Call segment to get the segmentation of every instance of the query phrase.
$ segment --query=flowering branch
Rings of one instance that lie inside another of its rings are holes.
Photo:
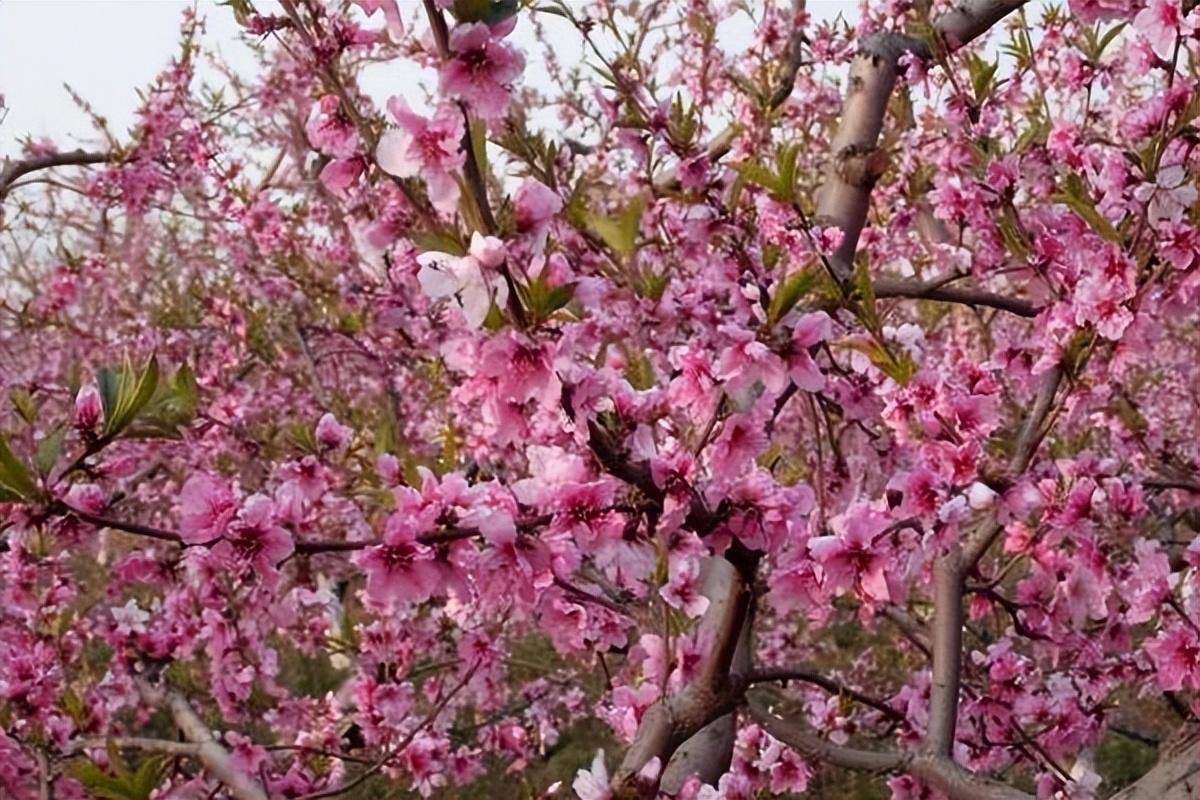
[[[846,697],[874,709],[890,719],[900,722],[906,722],[906,716],[885,702],[865,694],[809,669],[788,667],[758,668],[747,677],[747,685],[762,683],[798,681],[811,684],[840,697]]]
[[[344,794],[352,790],[377,773],[391,762],[411,744],[417,735],[435,721],[453,699],[470,681],[479,667],[479,661],[470,667],[455,685],[439,699],[435,705],[417,725],[403,738],[393,746],[376,762],[349,781],[337,787],[303,795],[298,800],[319,800]]]
[[[138,680],[138,687],[144,701],[151,706],[166,705],[175,724],[186,739],[195,746],[194,756],[200,761],[211,776],[225,785],[231,795],[241,800],[269,800],[262,787],[235,766],[228,751],[224,748],[182,695],[173,690],[163,690],[152,686],[144,680]]]
[[[842,117],[831,144],[833,158],[827,169],[824,182],[817,196],[817,221],[840,228],[844,236],[831,258],[831,267],[843,282],[851,273],[860,235],[866,220],[872,187],[882,173],[886,162],[877,146],[892,90],[900,71],[899,59],[907,52],[926,60],[932,57],[924,43],[898,33],[882,33],[867,38],[851,66]],[[1000,19],[1023,5],[1026,0],[965,0],[935,20],[932,28],[948,51],[958,49],[985,32]]]
[[[1002,784],[964,770],[948,758],[904,753],[889,750],[881,751],[864,750],[834,744],[807,730],[799,724],[776,715],[767,697],[761,693],[751,693],[748,697],[748,706],[753,719],[772,736],[813,759],[844,768],[874,772],[907,772],[942,792],[951,800],[1032,800],[1032,796]]]
[[[971,306],[983,306],[999,309],[1022,317],[1031,318],[1037,316],[1039,309],[1029,302],[1016,298],[1009,297],[978,289],[948,286],[941,283],[926,283],[896,278],[880,277],[873,282],[873,289],[877,298],[903,298],[920,299],[961,304]]]
[[[730,674],[735,652],[751,609],[751,587],[758,557],[735,543],[725,558],[711,558],[706,561],[703,591],[710,603],[699,624],[698,639],[708,643],[708,650],[695,678],[676,693],[659,700],[645,712],[633,740],[612,778],[611,787],[616,798],[635,797],[640,793],[639,774],[653,759],[658,759],[660,769],[667,766],[678,749],[707,725],[735,708],[744,687],[745,675]],[[655,787],[659,779],[657,774],[654,778]]]
[[[0,200],[4,199],[13,183],[24,175],[37,171],[62,166],[80,166],[107,163],[117,158],[113,152],[91,152],[77,149],[69,152],[53,153],[15,161],[6,160],[4,169],[0,171]]]
[[[113,529],[137,535],[178,544],[184,544],[183,536],[175,531],[93,514],[60,502],[55,507],[94,526]],[[354,551],[380,546],[383,542],[378,539],[357,541],[295,541],[295,553],[313,554]],[[442,545],[482,535],[477,528],[448,526],[434,532],[420,535],[415,539],[418,543],[430,546]],[[544,526],[551,521],[551,515],[541,515],[517,522],[518,531],[527,532]],[[215,544],[217,540],[207,544]]]

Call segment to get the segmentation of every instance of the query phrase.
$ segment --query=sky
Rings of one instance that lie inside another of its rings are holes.
[[[91,128],[87,116],[79,110],[62,84],[67,83],[110,121],[110,128],[120,137],[130,125],[138,100],[134,89],[147,84],[176,51],[180,13],[192,4],[191,0],[0,0],[0,90],[8,107],[0,124],[0,158],[19,153],[19,140],[26,135],[52,138],[62,150],[91,139]],[[207,20],[207,40],[217,42],[233,65],[252,63],[238,40],[238,28],[231,11],[212,0],[197,0],[196,5]],[[380,68],[363,85],[371,96],[385,99],[410,76]],[[818,18],[831,18],[842,12],[852,16],[857,0],[810,0],[808,8]],[[398,0],[407,18],[415,11],[418,0]],[[731,45],[748,36],[747,30],[730,30]],[[528,26],[519,26],[514,36],[519,45],[528,34]],[[535,64],[531,63],[526,77],[537,75]]]

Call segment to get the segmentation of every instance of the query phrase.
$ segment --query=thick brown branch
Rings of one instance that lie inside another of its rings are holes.
[[[889,278],[877,278],[872,285],[877,298],[903,298],[922,299],[973,306],[981,306],[999,309],[1022,317],[1031,318],[1036,316],[1039,310],[1036,306],[1024,300],[1000,295],[980,289],[929,284],[901,279]]]
[[[838,767],[879,772],[899,771],[905,769],[910,760],[906,754],[893,751],[869,751],[837,745],[809,731],[796,722],[784,719],[773,712],[768,696],[754,691],[747,696],[748,707],[754,720],[773,737],[794,748],[803,755]]]
[[[709,600],[709,606],[699,624],[698,640],[707,643],[707,653],[695,679],[680,691],[656,702],[643,716],[634,739],[613,775],[611,785],[616,798],[639,796],[638,774],[651,760],[658,758],[661,765],[667,765],[678,748],[708,724],[734,710],[742,693],[743,683],[741,677],[729,675],[733,656],[750,610],[751,586],[757,559],[735,543],[726,557],[708,559],[704,564],[703,592]]]
[[[1006,785],[980,775],[969,772],[947,758],[922,755],[914,758],[908,768],[910,774],[943,793],[951,800],[1034,800],[1033,796]]]
[[[884,33],[867,38],[851,66],[842,118],[831,144],[832,158],[818,196],[817,221],[841,228],[843,239],[831,259],[832,270],[843,280],[850,276],[860,234],[866,220],[872,186],[883,169],[883,159],[877,148],[890,96],[899,73],[899,58],[908,51],[926,59],[930,55],[927,47],[912,38],[894,33]],[[1001,18],[1022,5],[1024,0],[964,0],[934,21],[933,27],[947,49],[953,51],[980,35]]]
[[[13,183],[24,175],[37,171],[62,166],[79,166],[106,163],[115,159],[114,153],[92,152],[77,149],[72,151],[48,154],[15,161],[6,161],[5,167],[0,172],[0,201],[4,198]]]
[[[1043,429],[1052,409],[1055,397],[1064,376],[1063,367],[1057,365],[1043,375],[1033,407],[1026,418],[1018,437],[1009,466],[1010,478],[1016,478],[1026,471],[1045,433]],[[994,510],[986,516],[975,529],[963,548],[963,569],[969,571],[977,564],[1003,529]]]
[[[754,671],[747,680],[747,684],[751,685],[759,683],[797,681],[811,684],[839,697],[846,697],[874,709],[894,721],[903,722],[907,719],[903,714],[883,701],[865,694],[811,670],[800,668],[780,667],[782,668],[765,668]]]
[[[721,777],[730,767],[737,736],[737,710],[731,711],[709,723],[681,744],[668,763],[663,773],[660,790],[670,795],[677,795],[689,777],[695,776],[707,784],[716,785]],[[754,608],[752,603],[746,618],[741,627],[731,667],[732,680],[739,686],[743,683],[737,676],[749,675],[753,664],[754,642]]]
[[[955,544],[934,562],[934,611],[932,653],[933,671],[926,751],[930,757],[948,759],[952,755],[959,702],[963,617],[964,576],[983,556],[1003,527],[995,510],[986,515],[965,544]],[[1051,411],[1064,371],[1057,366],[1043,376],[1035,402],[1020,431],[1009,466],[1012,477],[1020,476],[1028,467],[1044,435],[1044,425]]]
[[[138,687],[146,704],[157,706],[165,704],[174,722],[186,740],[196,746],[194,755],[202,764],[210,776],[224,784],[230,795],[241,800],[268,800],[268,796],[261,786],[237,767],[228,753],[182,695],[172,690],[161,690],[144,681],[138,681]]]
[[[963,584],[961,547],[955,545],[948,553],[938,558],[934,566],[934,605],[931,696],[926,739],[926,746],[932,754],[949,758],[952,754],[959,700],[963,618]]]
[[[945,757],[904,753],[892,750],[874,751],[836,745],[808,730],[797,722],[775,715],[767,696],[753,692],[747,699],[752,718],[770,735],[812,759],[843,768],[875,772],[906,772],[944,793],[951,800],[1033,800],[1032,796],[982,776],[968,772]]]
[[[1133,784],[1115,795],[1111,800],[1191,800],[1200,795],[1200,728],[1192,724],[1185,724],[1167,741],[1160,747],[1158,761],[1150,770]]]

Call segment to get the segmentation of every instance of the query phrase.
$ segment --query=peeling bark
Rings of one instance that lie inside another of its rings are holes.
[[[817,220],[823,224],[836,226],[843,231],[843,239],[830,260],[832,269],[843,280],[851,274],[858,240],[866,220],[873,183],[883,165],[884,154],[878,153],[878,145],[890,97],[900,70],[899,59],[907,52],[925,59],[932,57],[928,47],[921,41],[896,33],[883,33],[866,38],[851,66],[841,121],[831,143],[832,158],[817,200]],[[947,51],[955,50],[976,38],[1005,16],[1023,5],[1026,0],[965,0],[937,18],[933,24],[934,31]]]
[[[734,656],[750,613],[753,577],[758,557],[735,542],[724,557],[709,558],[704,565],[703,591],[710,603],[699,624],[698,637],[710,646],[695,680],[675,694],[662,698],[645,712],[633,741],[613,775],[611,784],[615,798],[638,797],[643,788],[638,786],[638,773],[655,758],[668,767],[677,751],[709,725],[726,717],[731,720],[742,693],[741,677],[733,674]],[[671,773],[672,780],[678,779],[682,770],[684,779],[699,756],[713,754],[717,745],[725,742],[719,726],[686,749],[688,754]],[[659,780],[666,780],[665,769]]]
[[[1188,725],[1178,731],[1176,735],[1161,748],[1158,761],[1154,767],[1135,783],[1114,795],[1110,800],[1193,800],[1200,796],[1200,726]]]

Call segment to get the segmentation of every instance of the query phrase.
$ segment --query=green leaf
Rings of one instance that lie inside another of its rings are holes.
[[[437,229],[428,231],[417,231],[410,234],[409,238],[418,249],[424,251],[434,251],[441,252],[460,257],[467,255],[467,247],[454,232],[443,229]]]
[[[999,66],[999,61],[989,62],[972,53],[967,60],[967,64],[976,103],[980,104],[989,97],[996,87],[995,76]]]
[[[137,423],[125,431],[126,437],[148,438],[177,436],[180,428],[190,423],[196,415],[199,404],[199,390],[194,371],[185,363],[166,381],[159,381],[153,397],[138,416]]]
[[[637,296],[655,301],[660,301],[670,281],[670,272],[665,269],[659,273],[649,269],[639,271],[633,287]]]
[[[1022,260],[1026,259],[1029,254],[1029,249],[1021,232],[1015,215],[1011,208],[1002,206],[996,218],[996,224],[1008,249],[1013,255]]]
[[[681,94],[677,93],[673,100],[667,128],[668,135],[674,146],[682,150],[690,149],[694,144],[699,128],[699,123],[695,103],[685,105]]]
[[[111,417],[116,406],[120,379],[119,373],[109,367],[102,367],[97,374],[97,386],[101,399],[104,415],[106,419]]]
[[[798,176],[797,168],[800,151],[800,144],[792,143],[782,147],[777,156],[777,176],[782,195],[786,202],[795,202],[795,189]]]
[[[19,389],[13,389],[10,393],[9,397],[14,408],[23,419],[31,425],[36,422],[38,416],[39,408],[37,403],[29,392]]]
[[[768,323],[772,325],[776,324],[792,310],[802,297],[813,289],[819,281],[819,273],[811,269],[805,269],[788,276],[778,287],[771,298],[768,313]]]
[[[29,500],[35,498],[38,494],[38,488],[25,466],[12,451],[3,437],[0,437],[0,488],[20,499]]]
[[[451,13],[458,22],[463,23],[480,22],[486,16],[491,4],[490,0],[455,0],[451,9]]]
[[[72,775],[87,791],[88,796],[100,800],[132,800],[123,781],[119,779],[109,775],[94,763],[89,761],[75,766],[71,770]]]
[[[916,372],[916,365],[908,352],[903,350],[899,356],[895,356],[876,341],[853,340],[841,343],[841,346],[856,350],[866,355],[874,366],[900,384],[907,384]]]
[[[1113,39],[1123,31],[1126,26],[1127,22],[1120,22],[1107,32],[1101,37],[1096,55],[1097,60]]]
[[[108,750],[110,763],[116,775],[109,774],[91,761],[77,765],[71,769],[72,776],[84,786],[89,796],[103,800],[148,800],[165,778],[169,757],[164,754],[154,754],[143,759],[134,772],[128,768],[113,742],[109,739]]]
[[[305,453],[316,454],[321,451],[316,440],[314,427],[302,422],[296,422],[291,425],[288,430],[289,438],[292,444]]]
[[[487,138],[487,129],[485,123],[481,120],[476,120],[471,123],[470,132],[471,145],[474,157],[482,175],[487,175],[487,154],[486,150]]]
[[[566,306],[573,298],[576,286],[574,282],[558,286],[550,286],[544,275],[540,275],[523,286],[518,285],[522,302],[529,312],[535,323],[541,322],[547,319],[556,311]]]
[[[116,382],[115,397],[110,403],[106,403],[105,425],[102,431],[103,436],[110,439],[120,434],[138,415],[154,395],[158,383],[159,369],[156,357],[152,355],[140,371],[135,371],[131,364],[127,361]],[[106,390],[101,389],[102,401]]]
[[[1122,242],[1122,236],[1099,212],[1083,180],[1078,174],[1070,173],[1062,180],[1062,190],[1050,197],[1050,201],[1061,203],[1067,206],[1084,220],[1101,237],[1114,242]]]
[[[877,309],[875,295],[868,265],[865,261],[860,261],[855,271],[854,278],[854,284],[859,303],[858,316],[867,329],[877,333],[880,329],[880,321]]]
[[[61,453],[66,433],[66,428],[59,427],[44,437],[39,443],[35,455],[34,463],[38,472],[43,478],[47,477],[57,462]]]
[[[793,203],[796,199],[796,184],[798,176],[798,161],[801,150],[798,144],[793,143],[781,147],[777,154],[774,172],[758,162],[746,161],[734,165],[734,169],[746,180],[767,190],[774,200],[784,203]]]
[[[489,25],[494,25],[514,15],[518,9],[518,4],[516,0],[455,0],[452,9],[452,14],[459,23],[483,22]]]
[[[641,222],[646,203],[645,196],[639,196],[628,203],[622,211],[612,217],[590,214],[585,215],[587,224],[605,243],[623,259],[628,259],[636,252],[638,238],[640,234]]]
[[[567,19],[571,19],[570,14],[566,11],[563,8],[551,5],[542,5],[536,7],[535,10],[540,13],[550,14],[562,17]]]
[[[655,386],[656,380],[653,367],[647,355],[640,351],[635,351],[624,348],[626,359],[626,364],[624,372],[626,379],[635,390],[642,391],[648,390]]]
[[[782,197],[784,188],[777,175],[773,172],[759,163],[747,161],[734,164],[735,171],[748,182],[765,189],[775,198]]]
[[[167,757],[163,754],[155,754],[144,759],[139,765],[130,782],[134,795],[141,800],[147,800],[156,788],[161,784],[166,773]]]

